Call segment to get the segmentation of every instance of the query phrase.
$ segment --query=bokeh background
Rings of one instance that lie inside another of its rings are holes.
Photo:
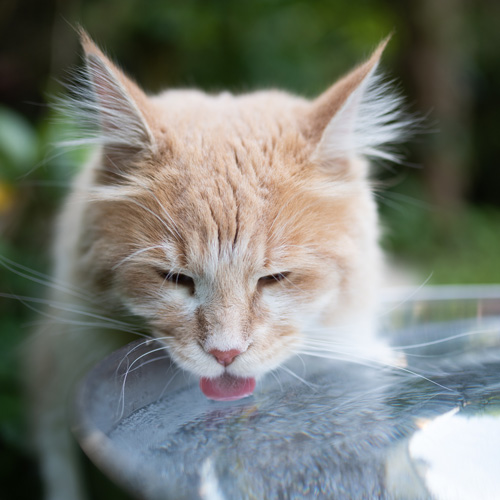
[[[151,93],[166,87],[200,87],[212,91],[228,88],[238,92],[264,87],[279,87],[313,97],[366,56],[389,32],[395,32],[383,59],[383,68],[407,97],[409,110],[425,118],[423,132],[404,148],[407,161],[401,166],[377,166],[376,173],[379,203],[385,229],[383,243],[397,267],[417,283],[500,283],[500,91],[500,3],[496,0],[254,0],[250,1],[204,0],[2,0],[0,7],[0,333],[0,481],[3,499],[40,499],[40,482],[31,453],[21,389],[21,372],[18,357],[35,316],[30,303],[6,296],[44,298],[44,284],[27,279],[20,267],[13,273],[11,261],[43,273],[49,269],[48,249],[50,245],[53,217],[74,173],[85,157],[85,151],[61,152],[54,146],[63,131],[50,106],[50,97],[64,91],[61,82],[71,81],[70,71],[82,63],[75,26],[81,23],[101,47]],[[88,464],[93,499],[125,498]]]

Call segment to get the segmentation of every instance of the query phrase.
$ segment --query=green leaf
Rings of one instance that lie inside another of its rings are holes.
[[[25,118],[15,112],[4,107],[0,107],[0,176],[11,179],[27,172],[33,167],[36,161],[38,152],[38,139],[33,127]]]

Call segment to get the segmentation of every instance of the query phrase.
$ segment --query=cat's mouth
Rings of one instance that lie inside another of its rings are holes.
[[[256,381],[253,377],[246,378],[233,376],[226,372],[222,375],[215,378],[208,378],[202,377],[200,380],[200,389],[207,398],[218,401],[231,401],[241,399],[251,395],[255,389]]]

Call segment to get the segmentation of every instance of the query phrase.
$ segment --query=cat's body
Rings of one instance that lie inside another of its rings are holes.
[[[211,96],[195,91],[171,91],[149,98],[106,59],[87,37],[82,34],[92,95],[82,99],[83,119],[99,131],[92,140],[100,144],[99,150],[77,179],[60,218],[55,249],[55,284],[45,321],[31,347],[32,388],[38,423],[38,440],[50,499],[79,498],[78,479],[64,453],[71,453],[71,439],[64,429],[67,396],[73,381],[93,362],[121,342],[119,331],[137,332],[130,316],[141,318],[146,328],[140,332],[162,338],[176,363],[201,377],[201,386],[206,395],[224,399],[225,388],[216,383],[224,373],[233,380],[254,381],[295,353],[313,353],[326,340],[345,358],[378,361],[388,358],[388,349],[374,337],[377,292],[381,269],[376,208],[368,181],[365,155],[392,157],[381,147],[398,139],[403,128],[396,121],[398,99],[382,97],[374,85],[374,74],[383,46],[367,61],[313,102],[283,92],[271,91],[236,96],[227,93]]]

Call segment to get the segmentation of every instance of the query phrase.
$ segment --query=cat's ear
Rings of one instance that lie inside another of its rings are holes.
[[[316,146],[313,156],[315,162],[340,174],[350,174],[345,169],[353,168],[350,159],[356,156],[364,156],[381,158],[391,161],[399,161],[397,155],[390,147],[403,139],[408,123],[401,116],[401,98],[391,92],[389,87],[381,82],[376,72],[381,56],[389,39],[385,39],[377,48],[369,59],[342,78],[314,101],[306,120],[309,136]]]
[[[155,140],[152,130],[152,121],[148,99],[144,92],[115,65],[111,62],[95,44],[84,30],[79,29],[80,39],[84,52],[88,95],[82,95],[78,104],[80,110],[79,117],[84,121],[83,125],[95,131],[88,141],[101,144],[114,152],[124,151],[132,152],[151,151],[155,146]]]

